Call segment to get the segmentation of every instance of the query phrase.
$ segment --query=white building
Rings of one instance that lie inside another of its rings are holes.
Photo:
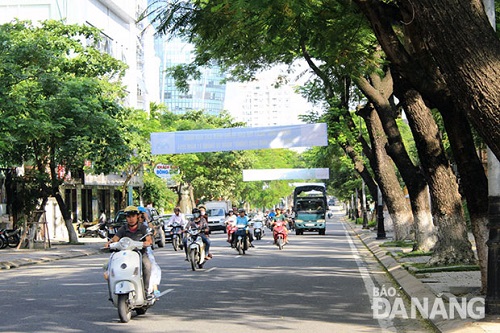
[[[227,84],[226,98],[224,107],[233,117],[237,121],[245,122],[250,127],[272,126],[283,125],[290,125],[302,123],[298,116],[309,113],[314,107],[294,90],[295,83],[286,84],[276,88],[275,86],[276,80],[280,72],[280,68],[275,69],[259,74],[256,81],[246,82],[231,82]]]
[[[104,38],[100,45],[101,51],[106,52],[118,59],[124,61],[128,67],[123,82],[128,92],[124,105],[148,111],[150,101],[158,102],[158,72],[159,60],[154,57],[154,32],[152,27],[144,29],[149,25],[145,22],[136,23],[136,17],[146,9],[147,0],[1,0],[0,5],[0,23],[9,22],[16,18],[35,22],[48,19],[63,20],[69,24],[86,24],[99,28]],[[108,216],[113,216],[118,207],[117,190],[123,182],[118,175],[100,176],[92,176],[88,175],[83,183],[78,181],[64,188],[65,194],[65,200],[71,210],[74,220],[81,219],[93,220],[99,216],[99,210],[104,209]],[[54,199],[46,208],[50,237],[65,239],[67,235],[57,204]],[[135,179],[135,186],[140,185],[141,179]]]

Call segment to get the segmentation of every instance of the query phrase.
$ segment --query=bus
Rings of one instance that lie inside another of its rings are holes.
[[[326,229],[326,222],[325,215],[328,208],[327,202],[326,187],[324,183],[299,183],[295,185],[293,197],[293,201],[295,216],[295,227],[296,235],[303,235],[304,231],[313,232],[317,232],[321,235],[325,235]]]

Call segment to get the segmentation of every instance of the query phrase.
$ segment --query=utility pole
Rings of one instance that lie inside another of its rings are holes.
[[[489,227],[489,239],[487,243],[488,249],[487,287],[487,294],[485,300],[485,312],[488,314],[500,314],[500,269],[499,265],[500,257],[500,163],[494,154],[488,148],[488,188],[489,192],[488,196],[489,204],[488,210],[489,220],[488,229]],[[495,4],[494,0],[483,0],[485,10],[491,25],[495,30]]]

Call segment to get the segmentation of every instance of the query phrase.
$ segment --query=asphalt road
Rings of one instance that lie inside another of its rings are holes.
[[[382,270],[356,238],[351,238],[341,223],[330,221],[325,236],[311,233],[299,236],[292,234],[288,245],[281,251],[273,245],[271,231],[266,231],[266,236],[244,255],[240,256],[225,242],[226,234],[212,233],[213,257],[202,270],[192,272],[182,252],[174,252],[170,244],[155,251],[156,259],[162,269],[161,299],[143,316],[134,316],[127,325],[119,322],[116,308],[108,300],[107,287],[102,275],[102,265],[107,259],[107,254],[71,259],[1,271],[0,276],[0,314],[0,332],[7,332],[316,332],[425,332],[416,321],[395,322],[373,319],[370,298],[374,286],[390,283]]]

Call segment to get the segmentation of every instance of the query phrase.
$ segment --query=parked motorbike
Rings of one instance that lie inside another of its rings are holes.
[[[187,231],[187,250],[188,260],[190,264],[193,271],[196,271],[197,268],[202,269],[205,262],[205,244],[204,244],[201,236],[203,231],[197,228],[192,228]]]
[[[283,221],[277,221],[273,229],[273,235],[275,235],[275,244],[278,246],[279,250],[282,250],[285,244],[285,238],[286,232],[285,225]]]
[[[20,239],[21,229],[19,228],[17,229],[8,230],[10,229],[4,229],[0,230],[0,248],[6,248],[7,246],[13,248],[17,247],[19,245]]]
[[[233,247],[237,250],[240,255],[245,254],[249,247],[249,242],[247,234],[248,230],[247,226],[240,226],[236,225],[236,231],[234,232],[233,243]]]
[[[264,229],[263,222],[258,220],[257,220],[253,222],[253,228],[254,236],[256,240],[261,240],[264,234]]]
[[[84,221],[80,221],[77,225],[78,232],[78,236],[83,238],[84,237],[94,237],[94,238],[99,236],[99,230],[101,230],[101,224],[96,224],[92,222]]]
[[[135,241],[127,237],[123,237],[117,242],[110,244],[109,248],[112,253],[110,257],[106,275],[107,275],[109,295],[109,299],[118,310],[118,314],[121,322],[126,323],[131,319],[132,309],[139,315],[145,314],[148,308],[154,305],[156,299],[153,297],[147,297],[144,284],[142,265],[142,255],[140,251],[143,246],[143,241]]]
[[[183,248],[182,234],[183,228],[179,223],[175,222],[171,225],[170,234],[171,236],[173,249],[176,251]]]

